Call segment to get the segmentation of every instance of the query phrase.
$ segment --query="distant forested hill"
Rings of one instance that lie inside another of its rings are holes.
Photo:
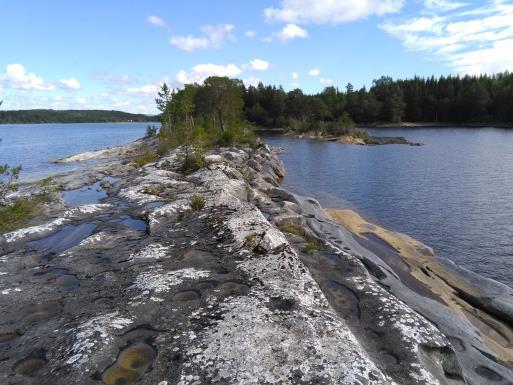
[[[116,122],[140,122],[159,121],[161,117],[141,114],[134,114],[118,111],[94,110],[62,110],[39,109],[35,110],[18,110],[4,111],[0,110],[0,124],[13,123],[87,123]]]

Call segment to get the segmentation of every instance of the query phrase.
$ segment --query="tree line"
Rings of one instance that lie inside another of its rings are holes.
[[[40,109],[32,110],[16,110],[4,111],[0,110],[0,124],[29,123],[93,123],[116,122],[139,122],[158,121],[159,117],[145,115],[143,114],[134,114],[118,111],[90,110],[62,110]]]
[[[403,121],[412,122],[443,123],[513,123],[513,73],[505,72],[493,75],[432,77],[427,78],[417,77],[404,80],[394,80],[390,77],[382,77],[374,81],[369,89],[364,87],[356,91],[350,83],[342,90],[332,86],[316,94],[308,95],[297,89],[287,92],[281,87],[259,85],[244,89],[244,115],[247,120],[265,127],[315,128],[321,123],[332,125],[336,121],[343,125],[352,120],[357,123],[399,123]]]

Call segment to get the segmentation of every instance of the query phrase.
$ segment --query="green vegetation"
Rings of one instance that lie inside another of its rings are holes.
[[[244,95],[244,113],[247,120],[260,126],[269,128],[286,127],[299,132],[316,131],[331,135],[346,135],[359,136],[351,132],[352,122],[361,123],[398,123],[402,121],[415,122],[474,123],[513,123],[513,110],[510,105],[513,98],[513,73],[506,72],[493,75],[469,76],[456,76],[423,78],[417,77],[405,80],[394,80],[389,77],[382,77],[374,81],[370,89],[363,88],[357,90],[349,83],[344,92],[334,87],[328,87],[318,94],[306,95],[299,88],[287,93],[280,87],[259,85],[247,88]]]
[[[19,123],[93,123],[116,122],[149,122],[159,120],[159,117],[140,114],[134,114],[118,111],[90,110],[62,110],[40,109],[22,110],[0,111],[0,124]]]
[[[190,200],[190,204],[193,211],[198,211],[202,210],[205,204],[205,198],[200,195],[195,194],[191,196]]]
[[[18,181],[20,173],[22,169],[21,165],[14,167],[9,166],[7,163],[0,167],[0,206],[5,200],[7,195],[11,192],[17,191],[17,186],[16,182]]]
[[[22,227],[27,223],[29,219],[38,215],[41,213],[38,207],[41,202],[38,198],[21,198],[6,206],[0,207],[0,233],[11,231]]]
[[[304,229],[304,227],[298,224],[290,223],[282,223],[278,227],[282,232],[292,234],[303,238],[306,242],[302,249],[302,252],[307,253],[312,253],[321,249],[322,245],[321,243]]]
[[[188,173],[193,172],[205,166],[204,154],[210,146],[215,145],[227,146],[244,143],[253,145],[257,143],[256,137],[253,133],[251,127],[243,121],[243,110],[244,102],[243,97],[245,90],[243,83],[239,80],[234,80],[224,77],[209,77],[201,85],[195,84],[186,84],[183,89],[171,91],[167,85],[163,84],[156,100],[157,106],[162,113],[162,127],[158,133],[157,155],[163,155],[171,149],[180,146],[184,147],[181,171]]]
[[[283,232],[299,236],[306,239],[308,238],[307,234],[303,227],[297,224],[287,223],[283,223],[278,226],[279,229]]]
[[[146,135],[144,135],[148,138],[156,137],[158,131],[157,127],[149,125],[148,124],[146,131]]]
[[[0,167],[0,233],[11,231],[23,226],[32,218],[41,214],[40,205],[51,201],[53,192],[60,190],[61,187],[53,181],[51,177],[43,179],[39,183],[39,192],[29,198],[25,197],[19,198],[9,201],[6,198],[7,194],[17,190],[16,183],[19,177],[22,167],[18,166],[13,168],[6,164]]]
[[[309,240],[303,248],[302,251],[305,253],[312,253],[320,250],[321,248],[321,244],[316,240]]]
[[[147,164],[154,162],[158,159],[158,154],[152,149],[148,146],[144,144],[139,147],[138,153],[134,159],[133,162],[135,166],[140,168],[146,165]]]

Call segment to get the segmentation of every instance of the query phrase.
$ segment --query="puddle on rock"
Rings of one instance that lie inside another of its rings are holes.
[[[92,223],[86,223],[78,225],[69,225],[64,227],[56,233],[44,238],[33,241],[27,243],[26,246],[35,250],[46,251],[53,253],[58,254],[76,245],[86,238],[90,236],[96,228],[96,224]]]
[[[234,281],[225,281],[221,286],[221,290],[224,295],[229,296],[247,295],[250,291],[250,287],[240,282]]]
[[[149,344],[142,342],[138,342],[127,347],[120,352],[116,362],[103,373],[102,378],[103,382],[107,385],[127,385],[135,383],[140,380],[147,371],[157,356],[157,352]]]
[[[51,318],[60,314],[62,310],[62,306],[57,302],[47,302],[30,304],[25,306],[21,311],[21,321],[24,326],[28,327],[33,325],[41,321]]]
[[[205,281],[200,281],[195,284],[195,288],[198,290],[203,291],[212,289],[217,287],[220,284],[216,281],[214,280],[207,280]]]
[[[81,205],[98,203],[102,199],[107,198],[107,191],[101,186],[110,185],[116,182],[119,178],[106,177],[101,180],[91,185],[90,185],[77,189],[65,191],[62,192],[62,196],[64,200],[69,207],[76,207]]]
[[[0,344],[3,343],[5,343],[13,340],[19,336],[18,332],[16,331],[0,331]]]
[[[43,368],[47,363],[44,350],[36,350],[27,357],[17,362],[14,366],[14,372],[19,375],[30,377],[35,376],[39,370]]]
[[[130,216],[126,215],[122,216],[120,216],[115,222],[127,227],[134,229],[134,230],[146,233],[148,230],[148,226],[146,222],[142,220],[134,218]]]
[[[197,300],[201,298],[201,296],[199,292],[194,290],[185,290],[183,291],[177,292],[177,293],[173,295],[173,300],[183,302]]]

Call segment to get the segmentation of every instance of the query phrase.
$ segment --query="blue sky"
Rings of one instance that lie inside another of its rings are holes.
[[[192,0],[186,1],[158,0],[96,0],[80,1],[0,0],[0,99],[4,100],[3,109],[47,108],[95,108],[147,113],[155,113],[154,98],[159,86],[164,80],[174,88],[189,82],[200,82],[209,75],[238,77],[248,84],[263,83],[281,85],[287,90],[299,87],[308,92],[318,92],[328,85],[343,87],[350,81],[357,87],[368,86],[379,76],[405,77],[465,73],[490,73],[513,69],[513,0],[454,1],[448,0],[270,0],[257,1],[229,0]]]

